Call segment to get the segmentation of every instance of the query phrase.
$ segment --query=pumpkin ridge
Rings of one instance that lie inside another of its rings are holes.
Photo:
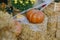
[[[36,21],[35,17],[36,19],[36,15],[35,13],[32,17],[32,21],[33,23],[33,19],[35,23]]]
[[[29,17],[30,17],[30,22],[32,22],[32,18],[34,18],[32,16],[34,15],[34,11]]]

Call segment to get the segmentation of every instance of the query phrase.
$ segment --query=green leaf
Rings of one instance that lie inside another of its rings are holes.
[[[28,9],[32,7],[33,7],[34,3],[33,5],[32,2],[29,0],[28,1],[26,0],[18,0],[16,5],[14,2],[14,0],[13,1],[11,0],[12,4],[12,6],[13,6],[21,11],[27,10]],[[20,3],[20,1],[24,2],[22,3]],[[25,2],[27,1],[28,3]]]

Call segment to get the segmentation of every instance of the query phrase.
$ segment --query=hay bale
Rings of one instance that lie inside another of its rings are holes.
[[[0,40],[17,40],[15,33],[14,35],[13,32],[10,31],[6,29],[5,31],[4,29],[0,31]]]
[[[53,11],[54,9],[53,10],[54,6],[52,3],[51,5],[50,5],[43,10],[44,12],[48,17],[48,24],[47,28],[48,26],[47,31],[47,40],[54,40],[52,39],[56,38],[56,34],[57,28],[56,29],[57,23],[57,16],[55,12]]]
[[[12,21],[11,17],[13,17],[7,13],[5,13],[1,11],[0,12],[0,29],[4,28],[5,27],[9,27],[7,26],[11,27],[12,23],[11,25],[12,22],[11,19]]]
[[[58,20],[57,18],[58,22],[57,25],[57,29],[56,36],[58,40],[60,40],[60,12],[56,12],[57,14],[57,16]]]
[[[60,40],[60,29],[58,29],[56,33],[56,36],[58,40]]]
[[[45,18],[45,19],[43,23],[37,24],[31,24],[33,23],[26,24],[22,24],[23,30],[22,28],[22,33],[18,36],[18,40],[46,40],[47,27],[47,21],[48,19],[46,15]]]
[[[11,19],[12,16],[7,13],[5,13],[1,11],[0,12],[0,40],[17,40],[16,37],[17,36],[14,34],[12,29],[14,29],[12,28],[16,26],[14,26],[15,24],[12,18]]]

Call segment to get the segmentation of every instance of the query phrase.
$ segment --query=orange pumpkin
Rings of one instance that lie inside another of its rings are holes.
[[[44,19],[44,15],[42,11],[35,9],[33,9],[27,12],[27,18],[30,22],[35,23],[42,23]]]

